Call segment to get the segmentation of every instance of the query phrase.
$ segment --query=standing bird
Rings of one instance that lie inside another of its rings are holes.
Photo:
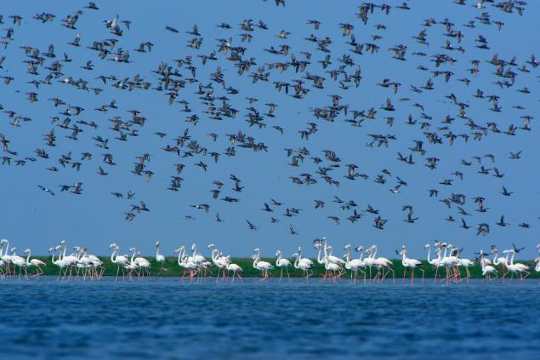
[[[253,262],[253,267],[261,272],[262,276],[263,276],[263,280],[265,280],[269,278],[269,271],[273,269],[273,266],[269,262],[261,260],[261,249],[257,248],[253,250],[256,253],[252,256]]]
[[[356,248],[356,251],[360,253],[360,258],[352,259],[352,248],[350,244],[347,244],[345,247],[346,254],[345,255],[345,269],[350,271],[351,275],[351,280],[356,282],[358,274],[358,272],[366,266],[362,258],[363,252],[363,247],[360,246]],[[364,281],[365,279],[365,271],[361,270],[364,274]]]
[[[407,269],[410,269],[411,273],[411,284],[415,283],[414,282],[414,275],[415,269],[421,265],[421,261],[411,258],[410,259],[407,255],[407,249],[405,245],[403,245],[401,251],[397,253],[402,256],[402,265],[404,269],[403,274],[403,279],[405,280]],[[422,272],[423,278],[425,273],[424,269],[420,268],[418,269]]]
[[[293,265],[295,269],[298,269],[303,271],[306,277],[306,280],[308,280],[310,275],[311,275],[311,270],[313,266],[313,262],[311,259],[302,257],[303,248],[300,246],[298,249],[297,253],[296,253],[291,256],[295,257],[295,260]]]
[[[276,253],[277,258],[275,262],[275,266],[280,269],[280,280],[283,276],[284,269],[285,271],[286,269],[287,277],[290,277],[289,272],[289,268],[291,264],[290,260],[287,259],[282,257],[282,251],[278,249]]]
[[[235,277],[239,277],[237,278],[242,279],[240,275],[241,272],[243,271],[241,267],[238,265],[234,263],[229,263],[226,268],[228,272],[232,272],[232,281],[234,281]]]
[[[111,258],[110,257],[111,263],[118,265],[117,266],[117,270],[115,280],[117,280],[119,274],[121,270],[122,272],[122,277],[123,279],[125,275],[125,271],[129,263],[129,258],[125,255],[118,255],[118,254],[120,250],[119,246],[115,243],[110,243],[109,248],[113,250],[112,251]]]
[[[23,252],[27,255],[26,262],[25,270],[31,268],[36,268],[36,272],[33,276],[38,276],[43,274],[43,269],[41,268],[47,264],[41,260],[37,259],[30,259],[31,255],[31,249],[27,249]]]
[[[481,250],[479,256],[479,261],[481,266],[482,274],[483,278],[489,280],[493,277],[491,276],[496,276],[497,272],[496,268],[490,264],[492,263],[487,259],[485,254],[483,250]]]
[[[166,260],[165,256],[161,254],[160,253],[160,241],[156,241],[155,244],[155,260],[160,266],[160,274],[162,270],[166,270],[163,266]]]

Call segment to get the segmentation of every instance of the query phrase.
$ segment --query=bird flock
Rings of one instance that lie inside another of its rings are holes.
[[[317,264],[324,269],[323,279],[334,281],[348,275],[355,284],[361,277],[364,282],[381,282],[390,277],[395,280],[394,262],[388,258],[379,256],[377,245],[354,247],[350,244],[345,245],[343,257],[334,256],[332,247],[324,237],[313,241],[313,246],[316,251],[316,259],[311,259],[303,256],[303,249],[300,245],[296,252],[291,255],[291,259],[283,256],[282,250],[277,250],[273,261],[263,260],[261,248],[255,248],[252,257],[252,268],[259,272],[263,281],[269,279],[273,270],[279,270],[279,278],[290,277],[290,270],[294,269],[303,273],[307,281],[313,274],[314,268]],[[433,245],[426,243],[427,256],[424,262],[408,256],[407,248],[404,244],[396,253],[401,259],[403,281],[409,274],[411,283],[414,283],[415,273],[420,272],[423,279],[427,268],[434,269],[434,281],[444,278],[446,282],[458,282],[471,279],[470,268],[476,264],[480,266],[482,275],[486,280],[512,278],[526,279],[532,270],[540,273],[540,244],[536,246],[539,255],[534,261],[535,265],[533,270],[526,264],[515,261],[515,255],[525,248],[517,248],[514,244],[511,249],[500,252],[493,244],[488,255],[481,249],[476,259],[468,259],[461,256],[461,250],[451,244],[436,241]],[[178,267],[182,270],[178,276],[191,280],[215,277],[216,281],[242,279],[243,268],[232,261],[230,255],[225,256],[215,244],[209,244],[210,259],[206,258],[194,243],[191,247],[191,255],[184,245],[174,250]],[[94,280],[101,279],[105,272],[105,263],[97,256],[88,252],[87,247],[75,246],[69,255],[65,239],[50,249],[50,264],[56,268],[59,279],[72,279],[77,278]],[[142,253],[135,248],[129,248],[129,254],[120,254],[120,246],[116,243],[111,243],[109,247],[111,251],[110,262],[116,269],[115,278],[130,279],[162,274],[167,271],[167,259],[160,251],[160,242],[156,240],[154,256],[149,259],[140,255]],[[24,250],[26,257],[17,256],[15,247],[10,247],[9,240],[3,238],[0,242],[0,275],[3,279],[12,277],[29,279],[29,275],[36,277],[44,273],[43,268],[47,263],[39,259],[31,259],[31,249]],[[152,275],[152,261],[159,266],[159,273]],[[353,258],[353,249],[358,255]],[[435,250],[433,257],[432,246]]]
[[[421,2],[358,2],[351,11],[355,21],[329,23],[297,15],[298,31],[272,27],[270,22],[247,15],[239,23],[217,22],[210,28],[156,22],[159,38],[149,39],[137,21],[106,11],[107,5],[93,2],[63,14],[44,11],[31,15],[1,14],[0,63],[2,97],[0,123],[2,177],[15,176],[24,166],[33,168],[36,195],[53,205],[58,197],[71,197],[71,201],[105,192],[111,205],[99,206],[118,210],[118,221],[133,224],[151,212],[167,212],[146,188],[153,186],[176,204],[177,221],[185,224],[206,221],[201,226],[219,227],[224,222],[233,222],[237,228],[259,237],[272,225],[283,229],[282,236],[297,237],[311,230],[302,224],[327,222],[327,226],[359,225],[355,233],[366,229],[407,231],[407,226],[439,226],[424,222],[428,212],[443,213],[438,222],[463,229],[463,237],[485,237],[498,230],[530,231],[533,214],[512,213],[511,226],[503,212],[511,204],[515,193],[526,189],[511,189],[505,182],[513,164],[525,156],[519,142],[531,136],[534,110],[526,106],[535,93],[532,83],[539,75],[540,59],[533,54],[525,58],[499,53],[494,45],[507,29],[505,23],[528,15],[525,0],[447,0],[461,14],[459,19],[430,16],[413,27],[401,28],[397,20],[423,6]],[[377,258],[377,247],[347,248],[346,258],[336,258],[325,241],[317,242],[318,262],[324,265],[330,278],[368,268],[368,278],[384,279],[394,273],[389,259]],[[50,249],[53,263],[62,269],[63,276],[101,277],[103,263],[82,246],[69,256],[64,243]],[[193,277],[202,275],[210,265],[217,266],[221,275],[240,276],[242,269],[213,246],[210,262],[193,248],[191,257],[184,247],[176,249],[179,264]],[[111,244],[112,261],[118,265],[118,276],[148,276],[150,263],[133,248],[128,256],[120,255],[118,244]],[[291,265],[309,275],[312,264],[299,250],[290,261],[278,251],[275,265],[262,260],[260,247],[253,256],[253,266],[267,278],[274,266],[286,273]],[[440,242],[435,247],[436,257],[429,262],[446,269],[446,278],[460,278],[459,268],[467,269],[470,264],[460,257],[458,247]],[[3,244],[3,274],[15,274],[14,268],[39,272],[43,265],[28,252],[25,260]],[[524,275],[528,270],[514,264],[515,248],[490,262],[486,255],[479,256],[484,274],[494,275],[499,264],[512,274]],[[45,47],[23,34],[29,22],[43,30],[60,28],[69,41],[51,38]],[[380,204],[369,204],[359,196],[370,182],[369,192],[390,197]],[[140,102],[147,97],[156,107],[174,111],[174,119],[164,119]],[[268,182],[260,185],[252,176],[269,165],[272,160],[281,164],[271,169]],[[412,276],[421,263],[409,257],[406,247],[398,252]],[[354,143],[340,151],[336,131],[354,134]],[[389,73],[373,66],[374,62],[396,64],[409,73]],[[289,11],[289,0],[261,1],[260,6]],[[385,158],[377,171],[368,171],[365,158]],[[308,199],[288,200],[284,188],[307,195]],[[257,204],[246,189],[262,194],[267,200]],[[122,178],[122,188],[114,181],[97,182],[96,177]],[[421,189],[413,177],[422,177],[432,185]],[[488,193],[487,182],[496,181],[498,193]],[[195,192],[199,202],[186,202],[186,195]],[[406,197],[412,187],[420,196]],[[395,218],[393,211],[402,211],[402,218]],[[166,259],[156,252],[156,262]],[[357,156],[362,146],[365,156]]]

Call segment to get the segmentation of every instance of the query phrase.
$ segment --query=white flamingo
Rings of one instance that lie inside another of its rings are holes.
[[[164,255],[160,254],[160,241],[156,241],[155,244],[155,260],[158,265],[159,263],[160,269],[160,273],[163,269],[164,271],[164,266],[165,260],[166,260]]]
[[[372,245],[370,249],[371,249],[370,255],[372,263],[378,270],[378,274],[380,274],[380,280],[384,280],[388,272],[392,272],[392,277],[395,278],[395,274],[392,261],[384,257],[376,257],[378,249],[377,245]]]
[[[505,278],[508,273],[506,257],[500,256],[499,257],[499,252],[497,248],[493,245],[491,248],[491,252],[493,256],[492,264],[496,267],[500,267],[501,269],[501,278]]]
[[[453,245],[444,243],[441,245],[444,250],[443,256],[441,260],[441,266],[445,266],[446,276],[446,281],[455,280],[459,280],[459,271],[457,270],[459,263],[459,258],[453,255]]]
[[[363,253],[363,246],[358,246],[355,250],[360,254],[359,258],[353,259],[352,256],[352,247],[349,243],[345,247],[346,254],[344,255],[345,259],[345,269],[349,270],[351,274],[351,280],[357,281],[358,271],[362,271],[364,274],[364,281],[366,273],[362,270],[366,267],[364,260],[362,259]]]
[[[10,259],[11,263],[19,270],[19,276],[21,276],[23,271],[27,272],[26,271],[26,262],[24,258],[16,254],[16,247],[11,248],[11,254]]]
[[[178,255],[177,262],[179,266],[180,267],[184,269],[184,273],[182,274],[184,277],[186,273],[189,273],[190,281],[193,280],[194,276],[196,276],[198,270],[198,266],[190,259],[190,257],[185,254],[185,248],[186,247],[182,246],[174,251],[178,253]]]
[[[466,278],[468,282],[470,279],[470,272],[469,268],[473,266],[474,266],[474,261],[466,258],[462,258],[461,255],[461,250],[456,248],[453,248],[453,253],[457,258],[457,263],[456,267],[459,269],[459,267],[465,268]]]
[[[146,258],[139,256],[137,256],[133,261],[137,266],[140,271],[140,275],[145,276],[149,276],[150,274],[151,263]],[[138,251],[136,255],[140,255],[140,251],[139,253]]]
[[[81,270],[85,280],[87,276],[91,279],[97,279],[101,277],[104,270],[103,266],[103,262],[96,256],[88,253],[88,249],[84,247],[76,247],[77,259],[77,265],[76,263],[77,271],[77,276]]]
[[[269,278],[269,271],[273,269],[273,268],[272,264],[266,261],[261,260],[261,249],[258,248],[254,249],[255,254],[252,256],[253,262],[253,267],[261,272],[262,277],[263,275],[263,280],[265,280]]]
[[[112,249],[111,259],[111,263],[116,264],[117,268],[116,277],[115,276],[116,281],[121,270],[122,272],[122,279],[123,277],[124,279],[126,266],[129,264],[129,258],[125,255],[118,255],[120,250],[119,246],[115,243],[111,243],[109,247]]]
[[[425,247],[427,250],[427,262],[435,268],[435,273],[434,278],[435,282],[438,278],[438,272],[441,265],[442,257],[442,252],[441,245],[440,241],[435,243],[437,257],[433,259],[431,257],[431,245],[426,243]]]
[[[190,260],[196,264],[200,265],[201,264],[207,262],[207,260],[204,256],[199,253],[197,249],[197,245],[194,243],[193,243],[191,248],[192,252],[192,256],[191,256]]]
[[[405,245],[403,245],[401,250],[399,253],[402,257],[403,275],[403,279],[405,279],[407,270],[410,269],[411,275],[411,284],[415,283],[414,282],[414,273],[416,268],[422,265],[421,261],[417,260],[418,259],[409,258],[407,255],[407,249]],[[423,276],[425,271],[421,268],[418,269],[422,272]]]
[[[333,250],[332,246],[328,245],[326,239],[325,239],[323,243],[324,247],[324,255],[328,262],[336,264],[340,266],[344,266],[345,262],[344,260],[338,257],[333,255]]]
[[[289,272],[289,268],[291,264],[290,260],[283,258],[282,253],[282,251],[278,249],[276,252],[277,257],[275,262],[275,266],[280,269],[280,280],[283,276],[284,269],[285,270],[286,270],[287,277],[290,277]]]
[[[307,281],[309,278],[312,266],[312,262],[303,261],[301,260],[306,260],[301,258],[301,254],[297,252],[291,255],[295,258],[293,265],[295,267],[293,268],[303,271],[305,275]]]
[[[131,279],[132,277],[133,272],[137,270],[139,268],[137,264],[134,260],[137,253],[135,248],[130,248],[129,251],[131,254],[129,263],[128,263],[124,266],[128,273],[129,278]]]
[[[480,251],[479,260],[481,266],[482,274],[482,275],[485,279],[489,280],[494,276],[496,276],[497,272],[496,267],[492,266],[490,261],[486,257],[483,251],[483,250]]]
[[[197,275],[201,274],[205,275],[208,268],[210,267],[211,263],[204,256],[199,253],[197,249],[197,246],[194,242],[191,247],[192,254],[189,258],[189,262],[190,261],[197,265],[198,271],[197,270]]]
[[[238,277],[240,279],[242,279],[240,275],[243,271],[243,269],[238,265],[234,263],[229,263],[227,266],[227,270],[228,272],[232,272],[232,281],[234,281],[235,277]]]
[[[73,253],[69,255],[66,255],[67,251],[67,244],[65,240],[60,241],[59,249],[61,250],[61,257],[60,257],[63,264],[64,272],[64,277],[68,277],[67,278],[71,277],[73,270],[76,266],[78,262],[78,257]],[[62,275],[61,272],[60,275]]]
[[[212,263],[216,266],[218,270],[216,278],[216,282],[219,279],[221,271],[223,274],[223,278],[225,278],[227,273],[227,267],[229,264],[229,258],[221,256],[220,250],[216,248],[214,244],[209,244],[208,247],[211,251],[211,257]]]
[[[325,273],[323,277],[324,278],[332,277],[333,278],[341,275],[341,265],[345,265],[345,261],[337,257],[332,255],[332,247],[328,245],[325,237],[323,237],[322,240],[314,240],[314,247],[318,249],[317,258],[317,262],[325,267]]]
[[[310,258],[305,258],[302,256],[303,250],[304,249],[300,246],[299,245],[297,253],[296,253],[291,256],[295,257],[295,260],[293,264],[294,268],[303,271],[307,280],[308,280],[313,266],[313,262]]]
[[[38,276],[43,274],[43,271],[42,266],[46,266],[46,263],[41,260],[37,259],[30,259],[31,255],[31,250],[27,248],[24,252],[27,256],[26,261],[26,265],[25,269],[32,268],[36,268],[37,272],[33,275]]]
[[[9,248],[9,240],[5,239],[1,239],[3,240],[0,240],[0,261],[2,261],[2,265],[4,270],[3,274],[6,275],[11,275],[11,257],[8,252]]]
[[[522,280],[530,275],[529,274],[529,267],[526,265],[522,263],[514,263],[514,259],[516,254],[516,251],[512,249],[513,250],[506,250],[502,252],[507,254],[506,259],[506,266],[512,277],[517,274],[520,278]]]
[[[326,247],[324,244],[324,240],[322,241],[315,241],[314,246],[317,250],[317,263],[320,265],[324,266],[325,270],[325,272],[322,279],[326,279],[330,275],[326,265],[328,261],[327,262],[326,255]]]
[[[312,260],[308,258],[303,257],[303,249],[300,245],[298,248],[299,261],[302,263],[310,264],[308,265],[311,267],[314,265]]]
[[[64,263],[60,257],[60,253],[59,252],[61,248],[60,246],[57,246],[53,248],[52,247],[48,249],[48,251],[51,256],[51,263],[59,268],[59,272],[58,279],[60,279],[60,277],[65,266]],[[58,256],[55,260],[55,252],[58,252]]]

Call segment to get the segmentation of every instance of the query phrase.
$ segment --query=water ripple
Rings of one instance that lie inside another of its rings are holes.
[[[310,359],[316,356],[328,359],[342,359],[354,357],[371,358],[429,359],[438,354],[447,359],[460,359],[464,357],[475,359],[510,357],[524,359],[540,356],[540,329],[535,322],[540,316],[540,284],[536,281],[488,284],[477,281],[465,284],[447,286],[427,281],[412,287],[398,283],[358,285],[342,282],[333,284],[317,280],[307,283],[303,280],[261,282],[256,280],[224,284],[210,280],[192,284],[170,279],[156,279],[127,282],[108,280],[97,282],[60,282],[50,279],[40,279],[36,281],[3,281],[0,285],[0,305],[3,314],[0,329],[3,351],[10,358],[75,358],[97,356],[108,358],[158,358],[169,359],[209,357],[236,359],[264,359],[279,356]]]

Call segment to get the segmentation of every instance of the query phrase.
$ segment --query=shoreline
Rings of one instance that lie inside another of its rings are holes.
[[[147,257],[151,264],[150,277],[179,277],[184,270],[178,266],[176,257],[167,257],[161,267],[153,258]],[[243,270],[240,276],[249,278],[256,277],[260,277],[260,272],[253,268],[251,258],[231,258],[232,262],[239,265]],[[51,256],[36,256],[31,258],[36,258],[46,262],[46,266],[42,268],[44,273],[41,276],[58,276],[58,267],[51,263]],[[415,270],[415,278],[422,279],[422,272],[418,269],[423,268],[425,273],[425,278],[434,278],[435,272],[435,268],[424,260],[421,265]],[[100,257],[104,264],[104,271],[103,276],[116,276],[117,266],[110,261],[110,257]],[[325,271],[324,266],[317,263],[316,259],[311,259],[315,262],[310,277],[318,278],[322,278]],[[475,264],[469,268],[471,279],[482,279],[481,268],[479,264]],[[396,259],[392,259],[396,279],[403,277],[403,267],[400,260]],[[529,266],[530,272],[529,279],[540,278],[540,272],[533,271],[535,264],[533,260],[522,261],[518,261]],[[291,266],[289,270],[290,277],[303,277],[306,275],[302,271],[295,269]],[[272,278],[280,277],[281,269],[275,268],[269,272]],[[217,272],[215,266],[212,266],[206,277],[215,277]],[[350,279],[350,271],[345,271],[341,277],[343,279]],[[263,260],[270,262],[274,265],[276,258],[264,258]],[[463,278],[465,278],[465,269],[459,268]],[[444,275],[444,269],[442,266],[439,270],[439,275]],[[358,280],[363,279],[363,275],[361,271],[358,274]],[[377,270],[374,266],[372,269],[372,274],[376,274]],[[392,278],[392,274],[388,274],[386,278]],[[407,277],[410,277],[410,271],[407,271]],[[30,270],[29,275],[35,271]],[[283,276],[286,277],[286,271]]]

